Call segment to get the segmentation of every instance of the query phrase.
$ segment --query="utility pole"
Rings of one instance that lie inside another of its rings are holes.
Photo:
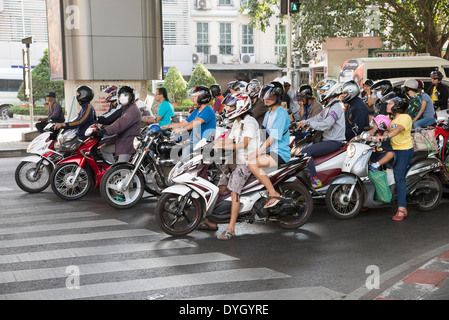
[[[24,89],[25,97],[29,97],[29,102],[30,124],[30,130],[33,130],[34,126],[34,103],[33,99],[32,80],[32,73],[30,53],[30,46],[33,42],[33,37],[31,36],[22,39],[22,43],[26,45],[26,48],[22,50],[23,56],[24,80]]]
[[[288,7],[287,24],[287,77],[291,79],[293,79],[291,71],[292,58],[291,60],[292,54],[292,44],[291,46],[292,40],[292,31],[291,10],[291,0],[287,0]]]

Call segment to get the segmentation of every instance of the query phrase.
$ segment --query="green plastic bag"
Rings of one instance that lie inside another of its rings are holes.
[[[392,199],[392,194],[388,184],[387,175],[385,171],[378,170],[376,171],[370,171],[369,174],[369,179],[371,180],[375,187],[376,192],[375,193],[375,200],[381,201],[386,203],[390,203]]]

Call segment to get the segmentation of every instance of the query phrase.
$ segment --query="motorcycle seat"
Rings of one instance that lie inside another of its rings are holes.
[[[315,165],[316,166],[317,166],[339,155],[347,151],[347,147],[346,143],[344,146],[335,152],[329,154],[324,156],[320,157],[314,159]]]
[[[420,152],[415,152],[413,157],[410,163],[409,167],[410,167],[418,162],[423,160],[427,158],[428,156],[428,152],[426,151],[418,151]]]

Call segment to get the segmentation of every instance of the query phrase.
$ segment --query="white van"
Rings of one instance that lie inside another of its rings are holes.
[[[413,78],[430,77],[430,73],[437,70],[442,72],[445,80],[449,78],[449,61],[435,56],[414,56],[410,57],[375,58],[367,58],[349,59],[343,64],[340,75],[340,82],[345,82],[353,79],[362,86],[365,79],[370,79],[374,81],[383,79],[400,78]]]
[[[17,97],[19,89],[23,81],[23,70],[18,68],[0,68],[0,119],[7,119],[12,117],[10,107],[15,106],[21,104],[21,101]]]

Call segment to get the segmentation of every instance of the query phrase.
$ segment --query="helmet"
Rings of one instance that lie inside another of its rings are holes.
[[[372,87],[374,84],[373,80],[369,79],[366,79],[363,84],[364,85],[368,85],[366,86]]]
[[[424,89],[424,83],[420,80],[416,80],[418,83],[418,87]]]
[[[283,85],[279,82],[275,81],[271,81],[268,85],[264,85],[261,90],[259,96],[260,99],[269,99],[269,98],[274,96],[276,100],[276,103],[279,104],[281,103],[284,95],[284,90]]]
[[[129,104],[132,104],[136,100],[135,93],[134,89],[132,87],[128,86],[124,86],[120,88],[118,92],[118,96],[125,95],[129,96]]]
[[[105,89],[104,92],[108,94],[108,98],[107,96],[106,100],[108,102],[116,101],[117,99],[117,95],[118,87],[117,87],[114,85]]]
[[[257,82],[253,82],[251,81],[246,87],[245,92],[249,95],[251,99],[258,97],[261,89],[260,84]]]
[[[291,80],[289,77],[285,76],[280,79],[283,81],[283,85],[286,86],[286,85],[291,86],[292,81]]]
[[[390,127],[390,118],[384,115],[378,115],[378,116],[373,119],[373,120],[376,124],[379,130],[385,131],[389,129]]]
[[[372,87],[373,90],[381,90],[381,95],[384,96],[389,93],[393,91],[393,86],[390,80],[380,80],[375,83],[374,84]]]
[[[216,84],[214,84],[209,88],[213,97],[214,98],[218,97],[222,92],[221,93],[221,89],[220,85]]]
[[[349,102],[358,96],[359,96],[360,92],[360,88],[358,84],[353,80],[350,80],[343,84],[342,90],[342,94],[347,93],[347,96],[342,97],[342,101],[343,103],[347,103]]]
[[[77,90],[76,89],[77,94],[76,98],[79,104],[82,104],[89,103],[93,100],[94,96],[94,92],[92,88],[88,86],[85,85],[78,87]]]
[[[307,100],[310,100],[313,96],[313,90],[311,86],[309,85],[302,85],[299,89],[299,90],[296,95],[297,99],[298,100],[304,97],[306,97]]]
[[[403,94],[398,94],[397,96],[388,101],[388,103],[392,102],[394,104],[391,109],[391,111],[393,114],[400,113],[405,113],[409,106],[409,100],[407,96]]]
[[[152,124],[149,128],[147,132],[147,135],[155,136],[161,133],[162,131],[161,127],[157,124]]]
[[[333,86],[325,93],[320,102],[324,105],[326,105],[333,99],[340,96],[342,93],[342,86],[344,86],[340,83],[338,83]]]
[[[245,93],[235,93],[227,98],[225,103],[226,105],[231,107],[236,106],[235,110],[231,111],[228,111],[226,107],[225,109],[226,109],[224,116],[230,120],[233,120],[240,116],[241,118],[252,110],[252,105],[251,100],[249,95]]]
[[[207,104],[212,101],[212,94],[209,88],[205,86],[201,85],[193,88],[188,92],[191,97],[198,96],[197,102],[198,106],[202,105]]]
[[[437,79],[441,80],[443,79],[443,75],[442,72],[438,71],[432,71],[430,75],[431,78],[439,78]]]
[[[231,81],[233,82],[228,83],[228,87],[233,90],[238,91],[244,91],[246,87],[247,83],[245,81],[241,81],[237,80],[235,81]]]
[[[416,80],[412,79],[407,79],[404,83],[404,87],[406,92],[409,92],[407,91],[412,90],[417,91],[419,86],[418,82]]]

